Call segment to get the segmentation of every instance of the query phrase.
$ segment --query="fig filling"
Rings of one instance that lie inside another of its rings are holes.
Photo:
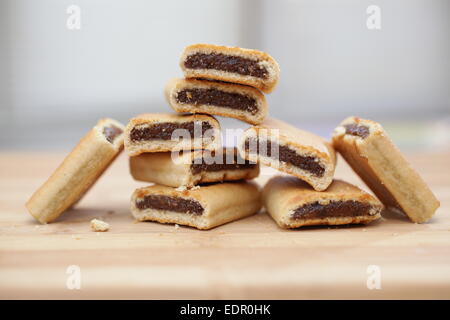
[[[173,132],[178,129],[182,129],[188,131],[191,137],[194,137],[194,133],[198,134],[201,125],[201,131],[202,137],[206,131],[213,128],[210,123],[206,122],[195,123],[193,122],[175,123],[166,122],[164,123],[158,123],[151,125],[147,127],[136,127],[131,130],[130,135],[130,139],[133,141],[160,140],[171,140]]]
[[[251,76],[263,79],[268,79],[268,73],[267,69],[259,64],[258,61],[238,56],[228,55],[220,53],[195,53],[188,56],[185,61],[184,64],[186,68],[195,69],[212,69],[229,72],[236,73],[243,75]]]
[[[163,195],[148,195],[141,199],[136,200],[136,207],[141,210],[149,209],[164,210],[172,211],[180,213],[184,213],[196,215],[203,215],[204,209],[200,203],[194,200],[186,199],[178,197],[169,196]]]
[[[103,128],[103,135],[105,136],[106,140],[112,144],[117,137],[121,134],[122,134],[123,130],[120,128],[116,126],[112,125],[108,126]]]
[[[253,138],[247,138],[244,144],[244,149],[246,152],[255,153],[268,157],[272,159],[287,163],[306,171],[318,177],[322,177],[325,173],[325,169],[317,160],[317,158],[309,156],[304,156],[299,154],[294,150],[286,146],[280,145],[276,143],[269,140],[263,141],[263,146],[265,142],[266,148],[265,152],[258,149],[262,146],[260,146],[260,140]],[[278,160],[277,158],[277,154],[272,154],[272,150],[278,150]]]
[[[365,139],[370,134],[369,129],[367,126],[354,124],[347,124],[349,125],[344,125],[344,126],[346,130],[346,134],[348,134],[360,137],[363,139]]]
[[[232,92],[227,92],[211,88],[212,89],[184,89],[178,92],[176,98],[178,103],[184,104],[203,105],[223,107],[233,109],[247,111],[254,115],[258,112],[258,109],[256,100],[246,95]]]
[[[294,210],[292,215],[292,219],[310,219],[332,217],[346,217],[369,216],[371,212],[372,207],[370,204],[352,200],[348,200],[344,201],[331,201],[327,204],[321,204],[318,202],[309,203],[298,208]]]
[[[191,166],[191,171],[193,174],[197,174],[201,172],[213,172],[225,170],[234,170],[251,169],[255,168],[256,164],[249,161],[242,159],[236,152],[231,160],[224,151],[222,158],[216,158],[213,151],[210,158],[203,157],[199,159],[195,159],[193,164]]]

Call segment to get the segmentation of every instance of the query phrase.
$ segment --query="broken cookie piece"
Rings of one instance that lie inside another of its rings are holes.
[[[420,223],[428,221],[436,211],[440,204],[430,189],[422,178],[412,167],[392,141],[381,125],[376,122],[355,117],[348,117],[335,130],[333,136],[333,144],[335,148],[367,185],[383,203],[387,207],[395,208],[405,213],[413,222]]]
[[[193,189],[179,192],[174,188],[158,185],[137,189],[133,194],[131,200],[131,211],[134,217],[140,221],[156,221],[162,223],[175,223],[181,225],[185,225],[201,229],[208,229],[257,213],[261,207],[259,192],[256,184],[249,182],[242,181],[240,182],[231,182],[207,185],[195,190]]]
[[[323,225],[364,224],[379,219],[383,206],[377,199],[353,185],[339,180],[334,180],[327,190],[322,192],[316,191],[304,182],[294,177],[288,176],[275,176],[265,186],[262,193],[263,203],[268,212],[281,228],[296,228],[304,226]]]
[[[319,191],[325,190],[331,183],[334,175],[336,158],[334,150],[330,144],[322,138],[309,132],[298,129],[286,123],[276,119],[268,118],[261,124],[247,129],[242,136],[239,145],[239,150],[243,158],[270,166],[280,171],[288,173],[297,177],[305,181]]]
[[[233,83],[238,83],[254,87],[266,93],[270,93],[275,87],[278,81],[280,70],[277,62],[271,56],[266,53],[256,50],[207,44],[196,44],[185,47],[180,60],[180,65],[186,78],[200,78],[212,80],[218,80]]]
[[[266,117],[268,108],[264,95],[258,90],[252,87],[222,82],[190,79],[173,79],[167,85],[165,91],[166,98],[173,109],[178,112],[201,113],[235,118],[251,124],[257,124],[262,122]]]

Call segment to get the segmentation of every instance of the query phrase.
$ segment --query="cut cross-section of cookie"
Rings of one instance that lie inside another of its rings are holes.
[[[135,156],[145,152],[163,152],[177,150],[184,150],[205,149],[214,150],[220,148],[221,144],[220,126],[217,120],[212,116],[199,114],[194,115],[161,113],[159,114],[144,114],[131,119],[125,130],[125,149],[130,156]]]
[[[97,125],[86,134],[50,177],[31,197],[26,204],[27,209],[40,223],[47,223],[56,219],[65,211],[78,201],[87,191],[111,163],[123,148],[124,134],[124,126],[120,123],[112,119],[101,119]]]
[[[195,44],[185,48],[181,56],[180,65],[186,78],[199,78],[222,81],[247,85],[257,88],[266,93],[270,93],[275,87],[278,81],[280,70],[277,62],[268,54],[260,51],[235,47],[231,47],[207,44]]]
[[[419,223],[425,222],[431,218],[439,206],[439,202],[425,182],[412,167],[392,141],[379,123],[354,117],[348,117],[335,130],[333,136],[333,145],[354,170],[383,203],[387,207],[391,207],[401,210],[414,222]]]
[[[238,146],[242,157],[254,162],[258,161],[265,165],[270,166],[280,171],[288,173],[297,177],[307,182],[317,190],[322,191],[326,189],[332,181],[335,169],[336,156],[334,150],[330,144],[322,138],[306,131],[301,130],[277,119],[268,118],[261,124],[247,129],[242,136]]]
[[[242,182],[230,182],[207,185],[190,189],[179,190],[174,188],[158,185],[137,189],[133,194],[131,200],[131,211],[134,217],[140,221],[156,221],[162,223],[173,223],[190,226],[200,229],[208,229],[257,213],[261,207],[260,195],[257,185],[251,182],[240,181]]]
[[[259,124],[264,120],[267,114],[267,104],[264,95],[258,90],[252,87],[221,82],[214,81],[187,79],[173,79],[167,85],[165,91],[166,98],[173,109],[178,112],[201,113],[235,118],[251,124]]]
[[[186,186],[191,187],[198,184],[225,181],[231,181],[245,179],[253,179],[259,175],[259,165],[251,162],[240,157],[240,156],[235,148],[225,148],[214,151],[205,150],[189,151],[185,151],[181,153],[164,152],[152,153],[145,153],[134,157],[130,157],[130,172],[134,179],[174,187]]]
[[[377,199],[353,185],[339,180],[334,180],[327,190],[322,192],[315,191],[309,185],[295,177],[287,176],[277,176],[268,181],[263,190],[262,195],[263,203],[268,212],[281,228],[297,228],[302,226],[325,225],[360,224],[365,224],[375,220],[379,219],[383,206]]]

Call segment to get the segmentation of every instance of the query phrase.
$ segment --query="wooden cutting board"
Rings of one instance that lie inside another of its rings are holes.
[[[132,180],[128,173],[128,158],[123,153],[80,203],[55,223],[41,226],[28,214],[23,205],[35,189],[44,181],[63,158],[64,154],[22,153],[0,153],[0,298],[59,298],[210,299],[287,299],[322,298],[333,299],[450,298],[450,152],[435,154],[416,154],[407,156],[430,185],[441,203],[441,208],[429,223],[420,225],[411,223],[403,216],[389,213],[380,221],[367,226],[309,228],[288,231],[278,228],[266,213],[262,212],[254,216],[207,231],[148,222],[136,224],[129,212],[129,198],[135,188],[145,185]],[[340,158],[336,176],[363,187],[360,180]],[[111,223],[111,231],[104,233],[95,233],[90,230],[89,221],[96,217]],[[262,184],[273,174],[273,170],[265,168],[258,181]],[[80,289],[73,288],[77,283],[76,278],[80,280]]]

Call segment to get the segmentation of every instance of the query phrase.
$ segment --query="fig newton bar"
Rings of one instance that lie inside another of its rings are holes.
[[[257,124],[262,122],[267,115],[268,109],[265,97],[259,90],[251,87],[221,82],[189,79],[173,79],[167,84],[165,92],[166,98],[173,109],[177,112],[202,113],[235,118],[251,124]]]
[[[334,175],[336,158],[334,150],[330,144],[322,138],[309,132],[298,129],[286,123],[276,119],[268,118],[262,124],[251,127],[244,132],[239,143],[239,150],[243,158],[256,162],[257,161],[265,165],[270,166],[278,170],[295,176],[305,181],[312,186],[315,190],[322,191],[326,189],[331,183]]]
[[[33,194],[26,204],[28,210],[32,216],[42,223],[46,223],[51,222],[58,218],[61,214],[81,199],[84,195],[123,149],[124,133],[124,126],[116,120],[110,119],[101,119],[81,140],[44,184]]]
[[[327,190],[322,192],[316,191],[304,182],[294,177],[288,176],[277,176],[268,181],[263,190],[262,196],[264,205],[271,216],[281,228],[296,228],[304,226],[323,225],[362,224],[366,224],[380,218],[380,213],[384,206],[375,198],[369,194],[350,184],[339,180],[334,180]]]
[[[220,126],[218,122],[214,117],[206,115],[189,115],[163,113],[159,114],[144,114],[131,119],[125,130],[125,148],[130,156],[135,156],[145,152],[163,152],[175,150],[209,149],[213,150],[219,148],[221,144],[220,130]]]
[[[206,183],[238,180],[245,179],[253,179],[259,175],[259,165],[241,158],[235,148],[224,148],[213,151],[204,150],[190,151],[186,151],[179,155],[171,152],[145,153],[134,157],[130,157],[130,172],[134,179],[174,187],[186,186],[189,187],[202,183]]]
[[[278,81],[280,70],[277,62],[268,54],[260,51],[235,47],[231,47],[207,44],[196,44],[185,47],[180,60],[180,66],[186,78],[199,78],[213,80],[218,80],[233,83],[243,84],[254,87],[266,93],[270,93],[275,87]]]
[[[333,136],[333,144],[336,150],[340,153],[353,169],[382,202],[387,207],[395,208],[405,213],[413,222],[420,223],[425,222],[431,218],[440,204],[430,189],[422,178],[412,167],[392,141],[381,125],[376,122],[355,117],[351,117],[344,120],[335,130]]]
[[[261,206],[260,195],[256,183],[241,181],[239,182],[228,182],[208,185],[180,191],[174,188],[158,185],[137,189],[133,194],[131,200],[131,211],[134,217],[139,221],[154,221],[162,223],[173,223],[190,226],[200,229],[209,229],[239,219],[255,214],[260,210]]]

